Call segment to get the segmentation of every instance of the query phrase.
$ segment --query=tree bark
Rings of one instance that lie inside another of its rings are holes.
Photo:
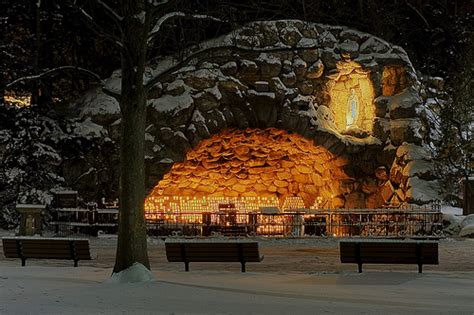
[[[144,0],[121,0],[121,7],[123,15],[122,27],[123,37],[122,41],[123,47],[121,51],[122,65],[122,90],[120,104],[122,115],[120,174],[120,202],[119,225],[117,251],[114,272],[119,272],[131,266],[136,262],[140,263],[149,269],[150,268],[147,250],[146,224],[144,215],[145,181],[144,147],[145,139],[146,105],[146,94],[143,84],[143,76],[145,64],[148,27],[148,21],[140,18],[146,9]]]
[[[35,23],[34,27],[35,31],[35,49],[34,53],[33,70],[35,76],[39,74],[40,65],[39,67],[40,62],[41,46],[41,12],[40,8],[41,2],[39,1],[33,1],[33,4],[35,12]],[[31,104],[39,104],[39,100],[41,93],[41,83],[38,81],[34,81],[32,87]]]

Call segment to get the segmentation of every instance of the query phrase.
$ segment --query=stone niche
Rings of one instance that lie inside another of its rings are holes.
[[[335,124],[338,131],[342,133],[352,133],[356,135],[371,134],[373,130],[375,111],[373,102],[374,98],[373,84],[370,78],[370,73],[362,68],[361,65],[353,61],[341,61],[336,63],[337,72],[330,76],[329,86],[330,86],[329,92],[331,97],[331,101],[329,107],[334,114]]]
[[[342,27],[291,20],[251,23],[225,36],[202,44],[205,50],[165,77],[151,89],[148,101],[146,137],[147,186],[152,196],[164,196],[172,200],[176,195],[223,196],[245,195],[270,196],[301,196],[309,207],[319,195],[333,207],[372,208],[403,203],[426,203],[436,198],[437,181],[433,176],[429,154],[423,148],[424,129],[419,116],[422,105],[419,82],[405,51],[371,35]],[[280,155],[290,150],[293,137],[298,137],[293,149],[299,149],[299,143],[310,152],[306,156],[301,152],[274,160],[272,154]],[[108,87],[119,86],[120,73],[116,72],[108,82]],[[257,154],[253,160],[241,161],[241,154]],[[281,147],[269,143],[282,136]],[[164,68],[166,64],[150,65],[150,70]],[[107,127],[112,134],[117,122]],[[240,141],[233,147],[232,142],[234,137]],[[314,152],[325,157],[315,159]],[[307,163],[311,168],[306,172]]]

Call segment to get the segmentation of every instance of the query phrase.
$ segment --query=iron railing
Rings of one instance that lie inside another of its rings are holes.
[[[320,210],[312,213],[298,212],[286,212],[273,214],[228,212],[201,213],[187,212],[159,214],[148,220],[148,230],[150,235],[203,236],[221,235],[226,236],[263,236],[286,237],[326,236],[341,237],[393,237],[438,236],[442,235],[442,215],[440,211],[429,210],[350,209],[337,209],[335,210]]]
[[[274,213],[225,211],[215,212],[171,212],[147,214],[147,229],[149,235],[160,236],[190,236],[197,237],[220,236],[247,236],[284,237],[417,237],[438,237],[442,235],[442,214],[438,209],[331,209],[304,211],[291,211]],[[115,233],[117,229],[117,212],[105,211],[89,211],[78,210],[78,213],[69,208],[67,211],[61,210],[52,224],[56,233],[62,235],[66,235],[79,233],[96,235],[100,231],[107,233]]]

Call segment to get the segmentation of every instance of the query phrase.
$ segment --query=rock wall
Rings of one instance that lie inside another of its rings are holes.
[[[384,204],[398,204],[402,202],[424,203],[436,198],[437,181],[434,177],[429,155],[423,148],[424,129],[418,113],[423,101],[419,94],[420,84],[405,51],[371,35],[337,26],[330,26],[293,20],[289,21],[254,22],[221,38],[200,44],[195,58],[190,58],[178,69],[165,77],[151,89],[148,101],[148,120],[146,140],[147,186],[151,191],[176,162],[183,162],[187,153],[204,140],[228,128],[275,128],[299,134],[337,157],[343,156],[351,162],[343,170],[358,184],[353,190],[337,197],[342,199],[339,206],[354,207],[378,207]],[[106,106],[115,116],[118,111],[110,109],[112,99],[102,94],[99,101],[90,103],[83,115],[104,126],[111,138],[116,139],[119,120],[110,119],[99,109]],[[352,88],[356,97],[365,99],[358,102],[358,114],[353,116],[361,122],[347,129],[345,125],[347,114],[334,93],[349,93]],[[109,81],[109,85],[118,87],[121,75],[118,71]],[[150,66],[148,73],[167,67],[165,62]]]

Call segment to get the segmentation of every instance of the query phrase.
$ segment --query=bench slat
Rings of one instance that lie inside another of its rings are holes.
[[[187,271],[189,262],[242,262],[242,271],[245,272],[245,262],[260,262],[262,259],[259,254],[258,249],[258,243],[254,242],[244,242],[240,243],[236,242],[207,242],[171,242],[165,244],[167,259],[170,262],[185,262]]]
[[[438,264],[438,243],[430,242],[404,242],[362,241],[358,242],[354,241],[352,242],[340,242],[340,255],[341,263],[357,263],[359,266],[359,272],[361,272],[361,267],[363,263],[387,264],[419,264],[419,272],[421,272],[421,265],[426,264]]]
[[[5,238],[2,239],[5,257],[10,258],[22,258],[22,265],[24,265],[24,260],[29,258],[48,259],[67,259],[74,260],[77,267],[77,260],[90,260],[89,240],[61,239],[22,238],[24,237],[11,239]]]

